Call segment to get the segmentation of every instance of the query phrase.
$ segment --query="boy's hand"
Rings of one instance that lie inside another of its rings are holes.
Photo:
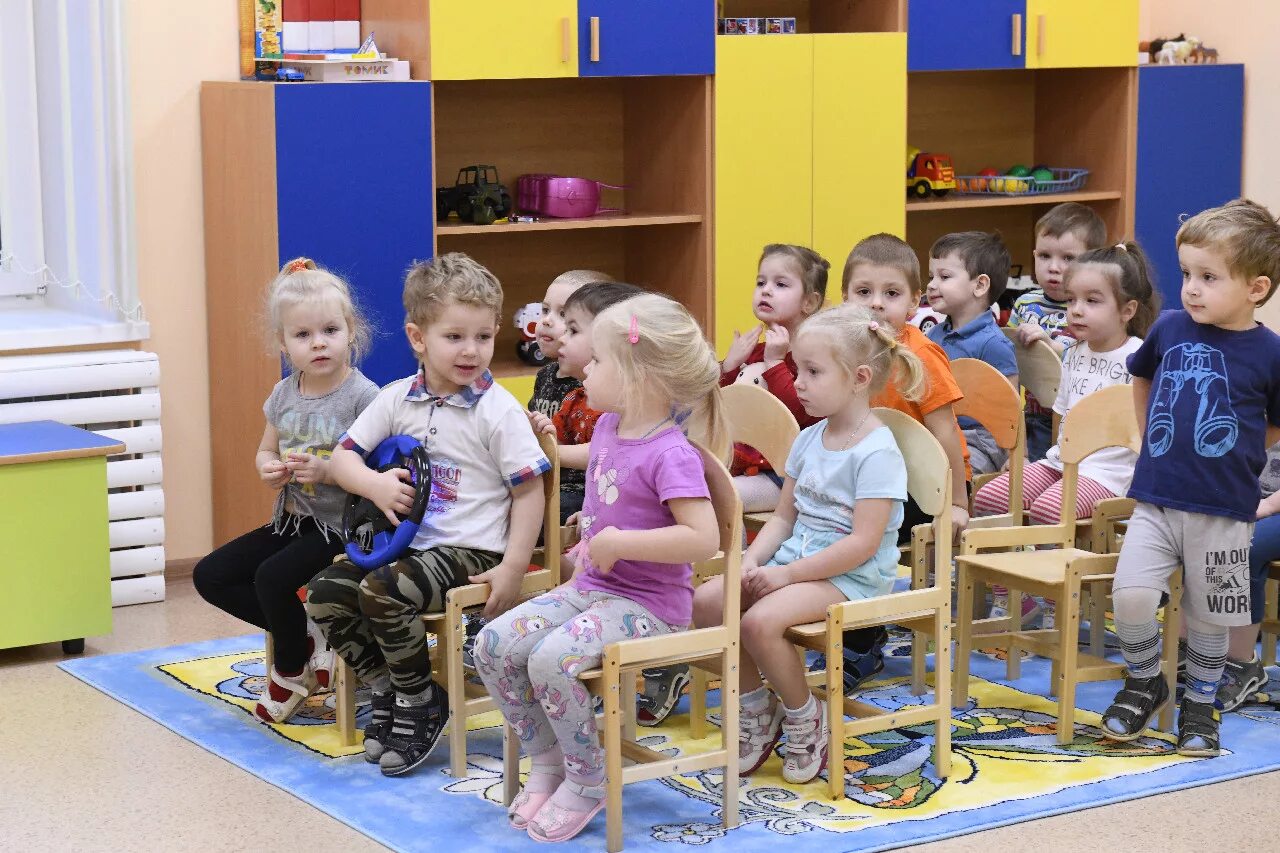
[[[557,431],[552,419],[541,413],[527,410],[526,413],[535,434],[539,434],[556,435]]]
[[[1049,340],[1049,335],[1041,326],[1036,323],[1031,321],[1027,321],[1018,326],[1016,330],[1019,344],[1025,347],[1029,346],[1038,340]]]
[[[722,373],[736,372],[745,362],[755,347],[764,328],[763,324],[757,324],[752,330],[745,334],[734,332],[733,340],[722,363]]]
[[[750,595],[758,600],[792,583],[789,565],[754,567],[749,576],[744,574],[744,583]]]
[[[790,349],[789,331],[784,327],[775,323],[765,332],[764,362],[767,370],[777,364],[783,362]]]
[[[327,462],[313,454],[289,452],[285,464],[286,468],[291,472],[295,481],[300,484],[308,484],[325,483],[327,476]]]
[[[471,578],[471,583],[488,583],[491,588],[483,613],[486,620],[490,620],[504,613],[519,602],[522,577],[527,568],[504,562],[492,569]]]
[[[371,500],[385,515],[393,526],[399,526],[400,520],[396,514],[407,514],[411,511],[416,494],[416,489],[411,482],[412,475],[405,468],[396,468],[376,474],[377,479],[376,483],[365,496]]]
[[[283,462],[277,459],[266,461],[259,469],[261,479],[270,487],[274,489],[282,488],[290,479],[291,474]]]
[[[961,506],[953,505],[951,508],[951,521],[953,542],[958,542],[961,534],[968,524],[970,519],[967,509]]]
[[[588,555],[599,572],[608,573],[620,557],[617,551],[617,541],[619,532],[615,527],[609,526],[596,533],[587,544]]]

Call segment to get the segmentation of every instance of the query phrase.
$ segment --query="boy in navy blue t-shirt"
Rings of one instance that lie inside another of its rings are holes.
[[[1213,706],[1227,655],[1229,626],[1250,624],[1249,551],[1261,491],[1258,482],[1268,446],[1280,433],[1280,337],[1254,320],[1254,310],[1270,298],[1280,280],[1280,227],[1265,208],[1241,199],[1189,218],[1177,233],[1184,310],[1163,313],[1140,348],[1129,359],[1143,443],[1129,495],[1138,502],[1124,540],[1114,580],[1114,617],[1129,675],[1102,719],[1104,732],[1111,740],[1134,740],[1171,697],[1161,675],[1156,612],[1171,573],[1184,566],[1183,608],[1187,627],[1186,688],[1178,716],[1178,753],[1193,756],[1219,755],[1219,712]]]

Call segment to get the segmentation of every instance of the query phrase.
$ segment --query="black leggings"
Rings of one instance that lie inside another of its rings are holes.
[[[275,663],[279,671],[292,672],[302,669],[308,658],[306,615],[297,591],[308,584],[317,573],[326,568],[343,548],[342,538],[331,530],[327,540],[313,519],[285,514],[281,528],[285,533],[275,533],[270,524],[247,533],[217,549],[199,562],[193,572],[193,583],[200,596],[218,608],[244,621],[270,632],[274,642]]]

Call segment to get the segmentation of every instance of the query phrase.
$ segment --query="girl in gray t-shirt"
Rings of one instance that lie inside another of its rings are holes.
[[[272,521],[218,548],[198,563],[193,572],[193,584],[203,598],[228,613],[267,631],[274,642],[274,660],[255,713],[264,722],[284,722],[317,687],[329,686],[334,659],[319,630],[309,623],[297,593],[343,549],[341,525],[346,494],[331,479],[327,465],[335,443],[376,395],[379,388],[353,366],[369,340],[368,328],[352,301],[347,283],[304,258],[289,262],[269,287],[268,309],[274,341],[291,366],[291,372],[276,385],[263,407],[267,424],[254,463],[265,485],[278,491]],[[234,460],[215,460],[215,464],[236,464]]]

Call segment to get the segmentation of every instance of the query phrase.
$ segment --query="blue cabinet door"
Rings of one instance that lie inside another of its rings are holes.
[[[579,39],[579,76],[709,75],[714,72],[716,13],[714,0],[579,0],[578,11]],[[599,55],[593,58],[593,26],[598,34]]]
[[[985,0],[959,3],[954,0],[910,0],[908,7],[908,71],[1019,68],[1024,67],[1025,47],[1025,0]],[[1015,33],[1019,35],[1015,50]],[[1015,25],[1015,15],[1021,23]]]
[[[431,98],[429,82],[358,84],[278,84],[275,103],[279,257],[282,262],[304,255],[347,280],[375,335],[361,366],[364,373],[379,385],[412,373],[416,366],[403,332],[402,290],[405,271],[414,262],[432,257],[435,212],[432,170]]]
[[[1180,308],[1181,276],[1174,239],[1183,214],[1191,215],[1240,196],[1242,184],[1244,74],[1242,65],[1201,65],[1197,66],[1147,66],[1139,69],[1137,165],[1135,224],[1136,235],[1152,261],[1165,307]]]

